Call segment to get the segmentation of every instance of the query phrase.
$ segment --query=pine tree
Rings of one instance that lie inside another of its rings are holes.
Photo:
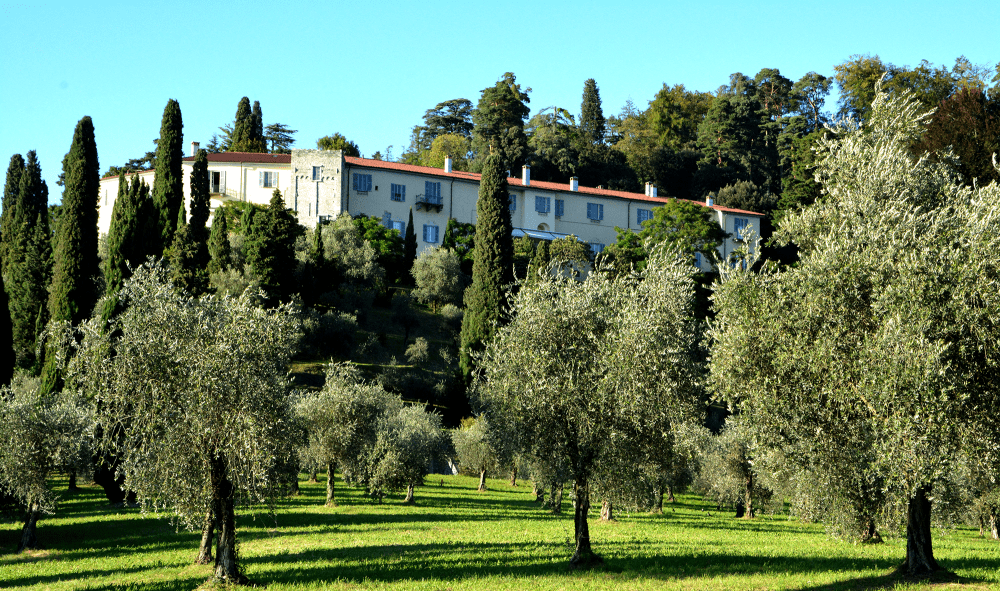
[[[49,316],[53,322],[67,321],[76,324],[89,317],[98,298],[96,277],[99,272],[98,241],[99,164],[93,124],[90,116],[85,116],[77,124],[70,150],[64,159],[64,190],[58,226],[54,239],[54,261],[53,276],[49,297]],[[47,354],[42,383],[43,392],[52,392],[60,387],[61,378],[55,355]]]
[[[605,123],[598,86],[592,77],[585,82],[581,107],[580,130],[585,139],[589,144],[594,145],[603,143],[605,135]]]
[[[153,190],[153,201],[158,212],[159,236],[159,244],[154,254],[158,256],[171,244],[175,230],[178,212],[183,202],[183,185],[182,170],[183,148],[183,126],[180,108],[176,100],[170,98],[164,110],[161,124],[160,137],[156,147],[155,176]]]
[[[410,271],[416,258],[417,246],[417,239],[415,233],[413,217],[413,211],[411,206],[409,213],[409,218],[406,230],[404,242],[404,260],[405,266],[404,273],[404,277],[411,278]]]
[[[484,162],[490,154],[499,154],[501,158],[501,169],[505,174],[511,170],[519,170],[528,153],[527,138],[524,129],[524,124],[530,112],[528,94],[532,89],[522,90],[513,73],[507,72],[495,85],[484,89],[473,116],[474,125],[472,147],[478,162]]]
[[[461,367],[464,374],[470,376],[474,368],[473,354],[481,351],[500,323],[506,310],[506,291],[513,281],[513,255],[512,228],[505,170],[502,158],[497,154],[491,154],[486,160],[481,180],[477,205],[477,219],[472,283],[465,295],[465,311],[461,334]]]
[[[12,205],[11,241],[8,247],[8,262],[7,267],[9,306],[15,353],[19,367],[30,368],[34,366],[36,343],[38,333],[36,327],[47,320],[44,304],[48,296],[48,289],[51,276],[51,243],[49,231],[47,205],[48,193],[35,152],[30,150],[25,168],[21,176],[18,197]]]
[[[228,225],[226,215],[223,207],[219,207],[214,214],[208,246],[210,258],[208,269],[210,275],[214,273],[228,269],[230,262],[230,248]]]
[[[12,230],[15,205],[19,191],[21,176],[25,168],[24,158],[19,154],[14,154],[11,158],[7,172],[2,201],[2,213],[0,213],[0,271],[6,275],[9,258],[7,251],[9,242],[12,238],[13,230]]]

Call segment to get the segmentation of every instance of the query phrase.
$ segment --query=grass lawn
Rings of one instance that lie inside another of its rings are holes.
[[[398,496],[379,506],[338,481],[336,507],[324,507],[325,483],[302,484],[302,495],[280,500],[275,516],[242,514],[237,522],[243,568],[252,581],[272,589],[476,589],[734,589],[1000,589],[1000,544],[966,529],[935,533],[935,554],[941,565],[959,575],[957,580],[931,584],[902,581],[887,575],[906,553],[903,539],[876,546],[857,546],[828,539],[820,526],[803,524],[782,516],[765,516],[751,521],[737,520],[694,497],[683,496],[662,515],[618,513],[616,522],[602,523],[592,511],[591,535],[595,550],[607,560],[604,568],[582,573],[567,570],[573,533],[571,506],[566,501],[563,516],[548,515],[534,504],[529,482],[512,489],[504,480],[489,481],[490,492],[476,493],[476,478],[431,476],[416,493],[416,506],[402,506]],[[192,565],[201,534],[176,530],[167,516],[108,507],[100,487],[90,486],[64,498],[56,514],[40,521],[37,536],[46,549],[19,555],[11,553],[19,538],[20,523],[0,523],[0,589],[124,589],[147,590],[191,589],[204,585],[212,567]],[[64,491],[66,480],[52,482]]]

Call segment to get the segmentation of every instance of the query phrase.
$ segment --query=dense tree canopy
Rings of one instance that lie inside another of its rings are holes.
[[[524,129],[524,125],[530,113],[529,102],[530,88],[522,90],[513,73],[507,72],[494,85],[483,90],[477,106],[472,115],[474,125],[472,141],[472,147],[481,170],[486,170],[486,161],[490,155],[495,154],[500,157],[500,168],[505,171],[519,170],[528,155],[527,138]]]

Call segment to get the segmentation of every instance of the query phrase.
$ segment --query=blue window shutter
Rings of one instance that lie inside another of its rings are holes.
[[[432,240],[433,244],[438,242],[438,227],[436,226],[431,226]]]
[[[391,212],[384,212],[382,220],[382,224],[387,228],[391,229],[392,225]]]
[[[587,205],[587,218],[589,219],[593,219],[593,204],[589,203]]]
[[[426,242],[430,242],[429,237],[429,226],[425,224],[424,226],[423,224],[423,241]]]
[[[556,199],[556,210],[555,215],[560,217],[564,215],[564,200],[560,199]]]
[[[264,187],[264,177],[265,173],[263,172],[259,172],[259,187]]]
[[[405,202],[405,197],[406,187],[405,185],[401,185],[400,188],[400,193],[402,197],[402,199],[401,200]]]
[[[358,174],[356,173],[352,173],[352,188],[353,190],[358,191]],[[315,166],[314,168],[314,177],[315,175]]]
[[[598,218],[599,220],[603,220],[603,204],[598,204],[598,213],[599,217]]]

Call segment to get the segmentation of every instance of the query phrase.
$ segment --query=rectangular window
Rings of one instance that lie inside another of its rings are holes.
[[[637,209],[637,224],[641,226],[643,222],[649,220],[653,218],[653,211],[646,209]]]
[[[702,267],[703,256],[700,252],[696,252],[695,255],[695,266],[699,269],[703,268]]]
[[[354,191],[361,193],[366,193],[372,190],[372,174],[352,173],[352,187]]]
[[[738,217],[734,219],[734,237],[739,240],[745,239],[744,238],[743,234],[749,225],[749,220],[746,218],[742,218]]]
[[[425,191],[424,195],[426,204],[427,203],[442,205],[441,188],[441,183],[437,182],[425,181]]]
[[[312,166],[312,181],[322,181],[322,166]]]
[[[226,174],[225,171],[210,171],[210,192],[214,194],[224,194],[226,190],[225,185],[225,178]]]
[[[405,185],[399,184],[391,184],[390,198],[394,201],[405,202]]]
[[[259,174],[259,186],[265,188],[276,188],[278,184],[277,178],[279,173],[272,171],[261,171]]]
[[[397,230],[401,236],[405,236],[405,222],[401,221],[392,221],[392,229]]]
[[[589,203],[587,205],[587,218],[593,221],[599,221],[603,220],[603,204]]]
[[[555,204],[555,217],[562,217],[564,214],[564,200],[560,199],[556,199]]]
[[[433,244],[438,242],[438,226],[429,224],[425,224],[423,227],[423,238],[424,242]]]
[[[392,221],[390,212],[387,211],[383,213],[382,220],[382,225],[387,228],[392,230]]]
[[[590,245],[591,255],[595,255],[603,251],[606,245],[599,243],[591,243]]]
[[[535,208],[536,212],[543,214],[549,213],[551,208],[551,198],[542,196],[535,196]]]
[[[516,199],[516,195],[514,194],[509,194],[509,208],[511,213],[512,213],[516,212],[516,208],[517,204]]]

